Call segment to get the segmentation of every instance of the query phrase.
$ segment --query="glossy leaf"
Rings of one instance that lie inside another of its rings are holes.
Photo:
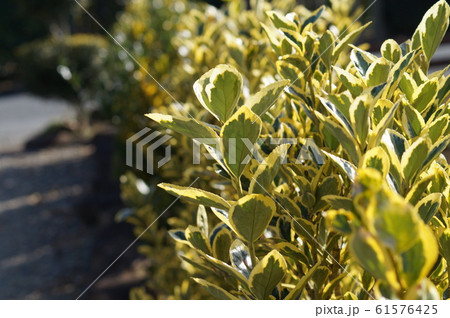
[[[215,298],[219,300],[238,300],[238,298],[234,296],[224,289],[203,279],[198,278],[194,278],[192,279],[203,287]]]
[[[389,173],[390,167],[389,158],[385,151],[380,147],[376,147],[371,149],[364,155],[362,162],[362,167],[366,168],[367,167],[373,168],[379,171],[383,176],[383,178],[386,178],[388,173]]]
[[[233,113],[237,105],[242,90],[243,84],[242,76],[240,74],[234,67],[226,65],[219,65],[206,73],[198,80],[194,84],[194,91],[201,104],[214,116],[219,120],[223,122],[227,121]]]
[[[192,226],[188,226],[188,227],[185,232],[185,233],[187,240],[191,243],[194,248],[198,249],[207,254],[211,254],[211,247],[208,240],[204,234],[196,227]]]
[[[175,131],[181,134],[189,137],[193,139],[200,138],[212,138],[217,139],[218,137],[214,130],[205,124],[197,120],[190,118],[177,117],[161,114],[151,113],[146,115],[149,118],[157,122],[163,126],[167,128]]]
[[[249,193],[256,193],[265,194],[269,189],[281,166],[284,162],[286,157],[287,151],[290,145],[285,144],[279,146],[273,150],[269,156],[259,165],[252,178],[249,189]]]
[[[438,92],[438,84],[437,80],[431,80],[425,83],[424,83],[417,88],[413,93],[411,102],[413,107],[418,111],[422,113],[426,112],[433,104]]]
[[[360,229],[350,238],[350,247],[359,264],[376,278],[381,279],[386,279],[393,286],[397,288],[399,287],[398,282],[396,281],[394,269],[393,265],[386,253],[374,237],[362,229]]]
[[[399,45],[395,40],[390,39],[383,42],[383,43],[380,50],[381,53],[384,58],[394,63],[397,63],[400,59],[402,54],[401,49]]]
[[[429,140],[422,138],[420,138],[415,142],[407,149],[403,155],[401,160],[401,164],[403,172],[405,178],[408,182],[412,180],[422,168],[424,162],[428,155],[431,146]]]
[[[350,111],[350,118],[352,125],[353,129],[355,132],[358,140],[361,145],[365,145],[367,137],[369,132],[370,108],[368,104],[362,98],[358,98],[351,104]]]
[[[281,254],[277,250],[273,250],[268,254],[255,266],[250,275],[249,280],[250,289],[257,299],[269,299],[269,295],[273,292],[272,291],[278,284],[286,274],[287,265],[285,260]]]
[[[440,44],[449,26],[450,8],[445,0],[440,0],[431,8],[426,12],[413,37],[413,39],[418,38],[423,49],[425,56],[429,62]],[[417,48],[419,44],[415,41],[413,41],[413,49]]]
[[[271,198],[260,194],[251,194],[245,196],[237,201],[231,208],[229,212],[229,221],[234,231],[247,242],[252,243],[258,239],[263,234],[274,214],[276,209],[276,205]]]
[[[434,216],[438,211],[441,204],[441,202],[442,194],[438,193],[434,193],[427,196],[418,202],[416,206],[418,213],[422,219],[425,223],[425,224],[429,223]]]
[[[230,255],[229,257],[231,261],[232,266],[238,270],[242,274],[247,278],[249,278],[251,272],[253,267],[251,259],[248,248],[239,240],[235,240],[231,245],[229,253]]]
[[[283,90],[290,82],[286,80],[283,80],[270,84],[248,99],[245,104],[248,108],[252,110],[256,115],[260,117],[274,105],[278,99]]]
[[[223,125],[220,135],[222,139],[223,147],[224,159],[231,172],[237,177],[240,177],[246,165],[245,160],[247,156],[251,154],[251,149],[258,139],[261,129],[261,119],[244,105]],[[245,141],[247,141],[251,148],[246,144]]]
[[[205,236],[207,236],[209,235],[209,231],[208,218],[207,216],[205,207],[203,205],[199,205],[198,209],[197,210],[197,227],[202,231]]]
[[[380,58],[370,65],[365,76],[366,84],[368,87],[372,87],[377,86],[386,82],[388,78],[390,70],[391,67],[389,62],[385,59],[384,58]]]
[[[232,241],[232,237],[230,231],[226,228],[221,228],[215,236],[213,241],[212,244],[212,248],[213,256],[218,259],[224,262],[228,263],[230,258],[229,257],[229,252],[231,245]]]
[[[402,261],[402,271],[400,275],[404,279],[407,286],[413,286],[424,278],[429,273],[437,259],[438,255],[438,245],[431,229],[422,224],[421,226],[418,239],[412,248],[401,255]]]
[[[187,201],[198,204],[202,204],[209,207],[215,207],[221,209],[227,209],[231,206],[227,201],[220,197],[212,193],[199,189],[188,187],[183,187],[175,185],[164,183],[158,184],[158,186],[173,195],[181,198]]]

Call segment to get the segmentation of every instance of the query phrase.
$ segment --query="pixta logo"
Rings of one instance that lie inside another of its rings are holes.
[[[256,159],[259,163],[265,163],[265,154],[261,152],[261,146],[265,141],[265,139],[259,139],[254,143],[245,137],[238,140],[235,138],[227,138],[227,149],[223,149],[224,141],[219,138],[194,138],[192,151],[193,157],[192,165],[197,165],[201,164],[201,158],[202,154],[206,159],[220,161],[225,160],[226,164],[247,164],[252,158]],[[126,144],[126,165],[154,175],[154,151],[172,138],[170,135],[164,135],[157,131],[153,131],[149,128],[145,128],[127,139]],[[302,144],[295,156],[290,158],[290,163],[298,164],[302,164],[306,161],[314,161],[321,166],[324,162],[320,150],[312,139],[308,138],[301,143]],[[274,138],[270,140],[270,144],[275,145],[289,144],[292,145],[298,145],[299,141],[297,138]],[[171,150],[170,145],[166,145],[164,149],[164,157],[157,162],[158,169],[171,160]],[[241,153],[243,148],[249,149],[245,158],[238,157],[238,148]],[[281,164],[286,164],[289,162],[286,155],[279,159]],[[204,154],[201,149],[202,144],[207,151]]]
[[[154,174],[154,153],[156,149],[172,138],[172,137],[164,134],[161,138],[161,133],[157,131],[153,131],[149,128],[146,127],[126,140],[126,165],[151,174]],[[157,165],[158,169],[171,160],[171,149],[169,144],[165,148],[165,153],[163,158],[158,161]],[[146,163],[144,170],[144,158]]]

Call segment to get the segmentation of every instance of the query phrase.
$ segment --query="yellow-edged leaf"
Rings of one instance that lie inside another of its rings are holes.
[[[181,198],[187,201],[198,204],[202,204],[205,206],[228,210],[231,205],[225,200],[221,197],[212,193],[199,189],[188,187],[184,187],[166,183],[162,183],[158,185],[158,186],[173,195]]]
[[[274,288],[278,285],[285,275],[287,267],[286,262],[282,255],[277,251],[277,250],[273,250],[268,254],[255,266],[250,275],[249,280],[250,289],[257,299],[262,299],[260,300],[268,299]]]
[[[245,196],[237,201],[230,209],[229,214],[229,221],[234,231],[244,240],[251,243],[257,240],[262,235],[269,224],[276,210],[276,205],[270,197],[259,194],[251,194]]]
[[[245,106],[241,106],[236,112],[222,127],[221,134],[224,159],[231,172],[237,177],[240,177],[247,163],[246,160],[251,153],[252,148],[255,144],[260,134],[262,124],[261,120],[258,116]]]

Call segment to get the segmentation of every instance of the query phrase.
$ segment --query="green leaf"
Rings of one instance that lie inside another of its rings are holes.
[[[423,49],[424,54],[428,62],[430,62],[432,57],[439,46],[449,26],[450,8],[445,0],[440,0],[426,12],[413,37],[414,38],[420,38],[420,43]],[[418,49],[416,41],[413,41],[413,49]]]
[[[202,122],[191,118],[187,118],[177,117],[161,114],[151,113],[146,115],[147,117],[157,122],[163,126],[176,132],[189,137],[193,139],[200,138],[211,138],[218,139],[218,136],[213,129],[208,126]]]
[[[289,293],[285,298],[285,300],[294,300],[299,298],[303,290],[308,282],[319,267],[321,264],[320,260],[318,263],[317,263],[310,269],[308,271],[298,282],[296,285]]]
[[[232,237],[230,232],[226,227],[222,227],[217,233],[214,237],[213,241],[212,242],[212,248],[213,256],[218,259],[224,262],[228,263],[230,259],[229,258],[229,252],[232,241]]]
[[[320,17],[325,8],[323,5],[320,7],[312,13],[312,15],[305,20],[301,28],[300,32],[302,32],[305,28],[307,26],[317,21]]]
[[[279,146],[273,150],[269,156],[259,165],[252,178],[249,189],[249,193],[258,193],[263,194],[267,191],[269,191],[272,183],[274,179],[277,175],[281,165],[284,163],[287,153],[287,151],[290,145],[289,144],[285,144]]]
[[[385,251],[374,237],[362,228],[359,228],[356,233],[351,236],[350,241],[350,248],[355,258],[362,267],[369,272],[376,278],[380,279],[384,279],[391,283],[392,286],[398,287],[398,284],[396,280],[395,273],[393,265]]]
[[[249,253],[249,249],[239,240],[235,240],[232,244],[230,248],[229,255],[231,262],[232,266],[236,269],[243,275],[247,278],[249,278],[251,272],[253,267],[250,254]]]
[[[438,140],[435,144],[432,145],[428,154],[423,164],[423,168],[427,167],[434,160],[447,148],[450,143],[450,135],[448,135],[442,139]]]
[[[337,166],[352,182],[354,182],[356,175],[356,166],[346,160],[329,153],[323,151]]]
[[[366,152],[363,158],[362,163],[362,167],[365,168],[369,167],[378,170],[383,176],[383,178],[386,178],[389,172],[390,168],[390,161],[388,156],[382,147],[375,147]]]
[[[338,209],[342,209],[348,211],[353,211],[353,202],[350,198],[334,195],[328,195],[323,198],[323,199],[329,203],[333,208]]]
[[[274,192],[276,199],[283,208],[282,209],[283,212],[287,212],[290,216],[291,217],[295,216],[300,218],[302,215],[302,213],[298,205],[291,199],[286,195],[276,192]]]
[[[429,140],[422,138],[418,138],[406,151],[403,155],[401,161],[401,165],[403,170],[403,174],[407,182],[411,184],[411,182],[417,174],[421,169],[428,155],[431,146]]]
[[[259,194],[251,194],[245,196],[237,201],[231,208],[229,212],[229,221],[234,231],[247,242],[252,243],[258,239],[263,234],[270,222],[276,210],[276,206],[272,199],[266,196]]]
[[[335,37],[333,33],[329,30],[327,30],[322,36],[320,40],[319,41],[319,50],[320,56],[325,65],[328,69],[331,67],[332,63],[332,59],[334,47]]]
[[[308,259],[304,253],[297,247],[294,244],[286,242],[280,242],[282,243],[277,243],[274,248],[282,254],[283,256],[288,257],[305,265],[309,265]]]
[[[282,255],[277,251],[277,250],[273,250],[268,254],[255,266],[250,275],[249,280],[250,289],[257,299],[263,300],[268,299],[273,290],[283,278],[285,275],[287,267],[286,262]]]
[[[414,93],[417,91],[417,85],[415,81],[411,76],[410,74],[406,73],[404,73],[399,83],[399,86],[402,91],[406,96],[409,101],[412,102]]]
[[[413,58],[417,53],[416,51],[412,51],[407,54],[400,59],[394,66],[391,70],[388,78],[392,79],[388,82],[388,88],[384,90],[383,98],[391,99],[393,94],[398,88],[399,83],[401,80],[403,74],[404,74],[408,67],[414,59]]]
[[[339,57],[343,50],[348,47],[348,45],[353,43],[357,38],[372,22],[370,22],[354,30],[349,33],[341,40],[339,42],[336,46],[333,51],[333,60],[336,61]]]
[[[420,200],[416,206],[418,213],[422,219],[425,223],[427,225],[438,211],[441,204],[441,202],[442,194],[438,193],[433,193]]]
[[[431,140],[432,143],[436,143],[446,132],[448,127],[450,124],[450,116],[447,114],[443,115],[445,116],[440,117],[435,120],[428,126],[429,132],[429,136]]]
[[[302,36],[296,31],[291,30],[284,28],[279,28],[281,29],[277,29],[277,31],[281,31],[285,36],[284,40],[285,40],[291,44],[297,52],[303,52],[304,48],[302,40]],[[278,54],[281,55],[283,54]]]
[[[324,179],[318,186],[316,190],[316,203],[313,210],[317,211],[321,210],[325,208],[327,204],[327,202],[323,200],[324,197],[328,195],[338,195],[341,190],[341,180],[339,176],[337,175],[333,175],[325,178]]]
[[[204,254],[202,259],[217,270],[221,272],[222,272],[225,277],[225,279],[229,279],[229,277],[231,277],[237,280],[243,287],[243,288],[248,289],[248,283],[246,278],[240,273],[232,267],[229,265],[209,255]]]
[[[219,120],[223,122],[228,120],[236,107],[242,90],[243,84],[242,76],[240,74],[234,67],[227,65],[218,65],[203,75],[200,79],[195,82],[193,87],[196,95],[201,104],[214,116]]]
[[[411,203],[409,204],[415,205],[418,203],[423,193],[424,193],[432,179],[435,177],[431,175],[426,177],[425,177],[419,181],[416,181],[411,189],[408,193],[406,197],[406,200]]]
[[[402,157],[408,147],[409,147],[408,142],[402,135],[395,131],[391,129],[386,129],[385,133],[383,134],[382,141],[388,150],[393,152],[400,161]]]
[[[371,64],[369,68],[368,68],[365,76],[366,84],[368,87],[372,87],[380,85],[386,82],[388,79],[391,67],[389,61],[383,58],[378,58],[375,62]]]
[[[197,226],[202,232],[205,236],[208,236],[209,235],[209,231],[208,220],[205,207],[203,205],[199,205],[198,209],[197,210],[197,219],[196,217],[197,222]]]
[[[448,186],[448,175],[445,169],[437,162],[432,164],[430,168],[432,168],[427,171],[427,177],[430,176],[434,177],[432,178],[431,179],[431,183],[428,189],[430,193],[434,192],[443,193],[447,197],[449,192],[445,193]]]
[[[360,96],[364,89],[364,82],[353,75],[347,71],[336,66],[333,66],[333,67],[342,83],[348,89],[354,98],[355,97]]]
[[[166,183],[162,183],[158,185],[158,186],[171,194],[175,196],[180,197],[185,200],[196,204],[202,204],[205,206],[228,210],[231,205],[225,200],[219,196],[209,192],[199,189],[188,187],[184,187]]]
[[[260,133],[262,124],[260,118],[245,106],[243,106],[222,126],[221,134],[224,157],[226,163],[230,170],[236,177],[240,177],[246,165],[245,159],[251,152],[250,148],[256,143]]]
[[[408,141],[400,134],[395,131],[388,128],[383,135],[381,139],[381,145],[386,152],[389,156],[390,160],[390,172],[397,182],[397,184],[401,184],[404,180],[403,171],[400,161],[407,147],[409,147]]]
[[[375,220],[374,224],[379,238],[383,243],[385,245],[398,252],[403,252],[410,248],[416,241],[420,221],[415,212],[409,204],[400,199],[396,199],[392,198],[380,198],[373,213],[375,214]]]
[[[238,300],[238,298],[234,296],[222,288],[205,280],[198,278],[194,278],[192,279],[203,287],[215,298],[219,300]]]
[[[349,111],[349,110],[352,100],[350,92],[346,91],[340,94],[332,94],[327,96],[328,100],[348,119],[350,118]]]
[[[360,144],[361,145],[365,146],[367,137],[369,132],[369,126],[370,114],[371,110],[367,102],[361,97],[357,97],[351,105],[349,112],[350,112],[350,118],[353,129]]]
[[[283,60],[277,60],[276,63],[277,71],[283,79],[289,80],[292,86],[303,87],[305,86],[305,74],[298,68],[290,63],[287,62]]]
[[[312,280],[314,284],[315,290],[320,291],[321,291],[324,286],[323,286],[328,279],[331,273],[331,270],[324,266],[320,266],[315,272],[313,276]]]
[[[437,95],[438,91],[438,80],[434,79],[420,85],[414,92],[412,98],[412,102],[411,100],[412,105],[418,112],[423,113],[427,111],[433,104]]]
[[[206,254],[210,254],[211,252],[211,247],[209,242],[204,234],[196,227],[189,225],[185,231],[185,235],[187,239],[191,244],[193,247],[200,250]]]
[[[371,148],[379,145],[384,133],[388,127],[390,127],[395,117],[396,112],[400,103],[398,102],[392,106],[382,118],[373,131],[370,135],[368,144],[368,148]],[[384,101],[380,99],[379,101]],[[379,102],[382,103],[384,102]]]
[[[337,121],[346,129],[347,133],[354,137],[354,133],[353,128],[347,117],[341,112],[339,108],[330,101],[326,100],[325,98],[319,97],[319,98],[324,106],[327,110],[333,117]]]
[[[450,94],[450,75],[445,78],[445,81],[442,81],[441,79],[441,83],[439,91],[437,96],[437,100],[438,104],[440,104],[448,98]]]
[[[382,44],[380,51],[383,57],[388,60],[394,63],[397,63],[400,59],[402,55],[401,49],[399,45],[395,40],[389,39]]]
[[[439,255],[437,242],[431,229],[422,223],[418,234],[418,238],[414,246],[401,255],[402,263],[402,270],[400,273],[401,278],[403,279],[408,287],[414,286],[416,284],[426,277],[433,267]]]
[[[350,58],[358,71],[362,76],[366,76],[367,73],[372,63],[376,60],[376,56],[368,52],[367,52],[355,47],[353,47],[353,49],[351,53]]]
[[[265,24],[261,22],[261,26],[268,38],[272,48],[273,48],[277,55],[282,55],[281,48],[281,44],[279,38],[279,29],[273,28],[275,27],[270,27]]]
[[[230,228],[231,228],[231,226],[228,219],[228,210],[220,209],[213,207],[211,207],[212,212],[218,217],[220,221],[221,221],[225,224]]]
[[[182,243],[187,244],[188,242],[185,235],[185,231],[183,230],[179,230],[180,229],[176,230],[171,230],[168,232],[171,237],[178,242]]]
[[[288,19],[284,16],[275,11],[267,11],[266,13],[269,18],[272,22],[275,27],[278,28],[283,28],[294,31],[298,31],[297,29],[297,25],[292,21]]]
[[[311,222],[305,219],[301,218],[293,218],[292,223],[292,227],[297,235],[301,237],[303,239],[311,243],[311,244],[315,244],[314,235],[315,237],[315,225]]]
[[[450,263],[450,229],[446,229],[440,234],[439,239],[439,248],[441,252],[441,255],[444,257],[448,264]]]
[[[289,80],[282,80],[271,84],[265,87],[257,93],[249,98],[246,102],[245,105],[250,109],[258,116],[260,117],[275,104],[280,95],[285,87],[289,84]]]
[[[346,129],[332,121],[331,119],[324,116],[318,112],[316,112],[316,116],[321,120],[325,128],[333,135],[338,139],[344,150],[349,156],[353,163],[358,164],[359,160],[361,156],[361,153],[359,149],[357,141],[348,133]]]
[[[405,131],[408,137],[412,139],[413,138],[420,135],[423,129],[424,129],[425,123],[420,113],[415,109],[407,105],[404,107],[404,111],[402,115],[402,124]]]
[[[282,61],[286,62],[291,65],[295,67],[296,71],[297,69],[299,73],[296,77],[300,76],[301,74],[305,77],[309,77],[309,75],[311,72],[311,63],[305,56],[298,54],[290,54],[288,55],[284,55],[281,60]]]
[[[350,224],[350,213],[346,210],[341,209],[339,210],[328,210],[326,213],[326,221],[329,228],[340,233],[344,235],[350,235],[352,231]]]

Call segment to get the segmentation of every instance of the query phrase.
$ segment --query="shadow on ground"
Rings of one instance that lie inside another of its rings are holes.
[[[0,154],[0,299],[76,299],[91,283],[134,239],[130,225],[114,222],[114,215],[121,208],[118,185],[110,175],[113,137],[109,134],[97,136],[91,143],[72,144],[29,152],[21,151]],[[133,247],[121,258],[111,268],[83,297],[93,299],[128,299],[129,288],[139,284],[145,275],[145,265]]]

